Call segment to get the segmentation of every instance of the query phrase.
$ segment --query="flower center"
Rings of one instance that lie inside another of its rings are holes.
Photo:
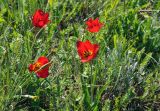
[[[35,71],[39,70],[41,66],[42,66],[40,62],[36,62],[34,65],[34,71]]]
[[[84,51],[83,55],[86,59],[89,55],[90,57],[93,53],[93,52],[89,50],[90,51]]]

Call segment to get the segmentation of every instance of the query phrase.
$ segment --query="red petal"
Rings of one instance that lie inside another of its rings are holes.
[[[37,76],[41,78],[45,78],[48,77],[49,74],[48,69],[49,71],[49,67],[51,63],[49,64],[48,65],[49,61],[48,58],[47,58],[43,56],[39,57],[37,61],[33,64],[30,64],[28,68],[30,72],[34,71],[37,75]],[[40,66],[38,66],[38,69],[36,65],[37,65],[40,64]],[[47,65],[43,67],[43,65],[45,65],[46,63]]]
[[[49,66],[48,66],[46,67],[45,67],[39,71],[37,72],[36,72],[38,77],[43,78],[49,77],[48,76],[49,74],[48,69],[49,71]],[[42,56],[38,58],[37,62],[40,62],[42,65],[43,68],[43,65],[47,64],[49,62],[48,58],[47,58],[43,56]]]
[[[84,42],[85,46],[85,47],[87,51],[91,50],[92,51],[93,50],[93,46],[89,40],[87,40]]]
[[[94,49],[93,54],[95,58],[99,50],[99,45],[98,44],[94,44]]]
[[[81,59],[82,64],[83,63],[88,62],[90,61],[87,59]]]
[[[93,22],[93,24],[99,24],[99,18],[96,18]]]
[[[35,23],[39,17],[41,17],[40,11],[41,12],[43,11],[39,9],[37,10],[36,11],[33,15],[32,19]]]
[[[33,64],[30,64],[28,68],[31,73],[34,69],[34,68]]]
[[[94,33],[98,32],[103,25],[103,24],[99,22],[99,18],[97,18],[94,20],[90,18],[86,23],[88,27],[87,28],[87,29],[89,32]]]
[[[33,16],[32,19],[32,23],[34,26],[42,28],[42,27],[46,25],[49,21],[48,19],[49,15],[48,13],[44,13],[41,9],[40,9],[36,10],[36,11]]]
[[[43,69],[37,72],[37,76],[41,78],[45,78],[48,77],[49,73],[48,70],[50,69],[46,68],[44,69]]]
[[[95,33],[99,31],[100,29],[100,27],[96,26],[92,27],[94,28],[89,28],[88,30],[93,33]]]
[[[38,9],[37,12],[38,12],[40,16],[44,16],[45,13],[40,9]]]
[[[45,13],[44,18],[45,22],[48,22],[49,14],[50,13]]]
[[[99,45],[97,44],[91,44],[93,47],[94,48],[90,50],[93,51],[93,52],[94,53],[86,58],[82,58],[81,60],[84,64],[84,62],[88,62],[95,58],[97,55],[99,49]]]
[[[77,41],[76,45],[77,47],[78,48],[82,46],[83,42],[81,41]]]
[[[88,62],[93,59],[93,55],[90,56],[86,57],[88,58],[81,58],[81,62],[86,63],[84,62]]]
[[[92,26],[92,22],[93,20],[94,19],[90,18],[86,21],[86,25],[88,25],[88,27]]]
[[[81,62],[85,63],[83,62],[88,62],[96,57],[97,54],[99,49],[99,45],[97,44],[90,44],[92,43],[88,40],[84,41],[86,42],[78,41],[77,42],[77,50],[79,55],[81,59]],[[84,57],[84,51],[92,51],[93,54],[87,57]]]
[[[39,27],[43,27],[45,25],[44,20],[43,22],[42,20],[38,22],[38,25]]]
[[[48,58],[44,57],[46,56],[42,56],[38,58],[37,62],[39,62],[43,65],[44,65],[49,62]]]
[[[83,42],[81,41],[77,41],[77,45],[76,43],[77,47],[77,50],[80,57],[83,58],[83,52],[86,50]]]

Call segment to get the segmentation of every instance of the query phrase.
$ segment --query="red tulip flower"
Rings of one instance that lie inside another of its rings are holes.
[[[49,13],[45,13],[40,9],[39,9],[37,10],[36,11],[33,16],[32,19],[32,24],[36,27],[42,28],[43,27],[49,22],[51,21],[47,18],[49,18]]]
[[[92,18],[89,18],[87,22],[86,20],[87,29],[89,32],[94,33],[99,32],[99,31],[103,25],[103,23],[99,22],[99,19],[97,17],[94,21]]]
[[[43,78],[44,78],[48,77],[49,73],[48,69],[49,71],[49,67],[51,64],[47,58],[43,56],[42,56],[40,57],[39,57],[37,61],[34,63],[29,65],[29,71],[31,72],[35,72],[36,73],[38,77]]]
[[[80,57],[81,58],[81,62],[84,62],[82,63],[87,62],[88,62],[95,58],[97,54],[99,49],[99,45],[97,44],[90,44],[92,43],[88,40],[84,41],[86,42],[78,41],[77,42],[77,50]]]

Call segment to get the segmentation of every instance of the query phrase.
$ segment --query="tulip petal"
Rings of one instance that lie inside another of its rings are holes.
[[[99,31],[103,25],[103,24],[99,22],[99,18],[97,18],[94,20],[91,18],[89,18],[87,22],[86,20],[87,29],[89,32],[94,33],[99,32]]]
[[[45,78],[48,77],[49,73],[49,68],[50,64],[48,58],[44,57],[46,56],[41,56],[41,58],[40,56],[34,64],[30,64],[28,69],[29,69],[30,72],[34,71],[37,75],[37,76],[41,78]]]
[[[49,18],[49,13],[45,13],[40,9],[36,10],[36,11],[33,16],[32,19],[32,24],[36,27],[42,28],[43,27],[51,20],[47,19]]]
[[[77,42],[77,50],[79,57],[80,55],[81,61],[81,62],[85,63],[83,62],[88,62],[96,57],[97,54],[99,49],[99,45],[97,44],[90,44],[92,43],[88,40],[84,41],[86,42],[78,41]]]

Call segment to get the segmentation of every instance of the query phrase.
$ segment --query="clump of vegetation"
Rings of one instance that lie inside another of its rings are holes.
[[[0,3],[0,73],[1,76],[0,81],[0,110],[5,111],[35,111],[67,110],[74,111],[80,110],[89,111],[156,111],[160,110],[160,25],[160,0],[154,0],[74,0],[5,0],[1,0]],[[43,9],[45,17],[41,17],[37,23],[37,18],[33,20],[33,16],[38,9]],[[45,60],[39,60],[40,57],[45,57]],[[88,39],[90,43],[86,42]],[[44,23],[38,23],[42,21]]]

